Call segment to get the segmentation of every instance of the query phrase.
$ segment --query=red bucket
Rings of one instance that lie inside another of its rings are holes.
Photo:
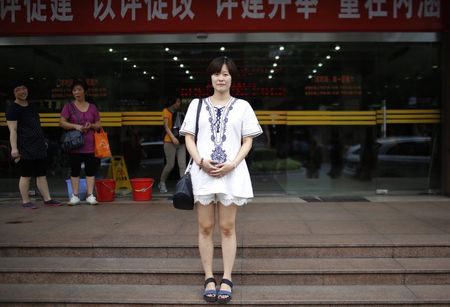
[[[109,202],[114,201],[115,197],[115,180],[111,179],[96,179],[95,184],[97,195],[97,200],[100,202]]]
[[[152,199],[152,188],[154,181],[154,179],[150,178],[136,178],[131,180],[133,199],[135,201],[148,201]]]

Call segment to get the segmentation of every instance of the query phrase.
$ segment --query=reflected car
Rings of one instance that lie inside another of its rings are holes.
[[[377,139],[374,147],[377,152],[377,160],[374,175],[378,177],[427,177],[431,159],[431,151],[432,145],[430,137],[414,137],[404,136],[402,137],[390,137]],[[361,143],[350,147],[344,155],[344,173],[348,175],[356,175],[360,165]]]

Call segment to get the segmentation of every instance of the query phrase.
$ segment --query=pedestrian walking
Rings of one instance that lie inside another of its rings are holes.
[[[71,171],[70,178],[73,192],[68,203],[72,206],[80,204],[79,191],[79,187],[81,168],[81,164],[84,163],[84,169],[86,177],[87,195],[86,201],[91,205],[99,204],[93,194],[95,182],[95,176],[99,167],[100,161],[95,155],[94,131],[101,128],[100,117],[99,113],[95,105],[86,101],[87,90],[87,86],[83,81],[77,80],[72,83],[72,94],[75,100],[65,105],[61,111],[60,124],[62,128],[68,130],[75,129],[83,132],[84,143],[82,147],[73,149],[69,152],[69,158]]]
[[[7,107],[6,114],[7,123],[10,133],[11,156],[17,164],[20,173],[19,186],[23,207],[29,209],[37,209],[40,207],[31,201],[29,195],[29,190],[31,177],[36,177],[36,184],[39,191],[44,200],[44,204],[48,206],[60,206],[61,203],[51,198],[46,176],[47,170],[47,146],[45,137],[40,122],[39,115],[34,104],[28,102],[28,88],[24,85],[20,85],[14,88],[15,101]]]
[[[199,116],[197,142],[195,144],[196,116],[199,99],[194,99],[190,104],[180,132],[185,135],[187,148],[194,162],[190,171],[191,175],[198,222],[198,241],[200,254],[205,277],[203,298],[208,302],[228,303],[232,297],[232,273],[237,247],[235,225],[237,208],[246,204],[253,196],[252,184],[245,159],[252,146],[253,138],[261,134],[262,130],[252,108],[248,102],[231,96],[230,91],[233,78],[237,77],[238,71],[234,62],[229,57],[219,57],[212,60],[207,69],[214,92],[212,96],[203,99]],[[213,234],[216,212],[220,229],[223,264],[223,275],[217,290],[213,272]]]
[[[172,99],[169,99],[168,105],[163,109],[164,131],[164,150],[166,163],[161,174],[158,186],[161,193],[168,193],[166,181],[175,164],[175,159],[177,159],[180,177],[185,173],[186,167],[186,147],[184,143],[184,137],[179,134],[179,131],[184,118],[184,113],[180,110],[181,104],[180,98],[176,98]]]

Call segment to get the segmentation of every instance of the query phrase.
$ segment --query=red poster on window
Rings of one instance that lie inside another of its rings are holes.
[[[443,0],[228,0],[0,0],[0,36],[21,35],[55,35],[143,33],[200,33],[251,32],[301,32],[384,31],[403,32],[407,31],[436,32],[448,29],[449,0]]]

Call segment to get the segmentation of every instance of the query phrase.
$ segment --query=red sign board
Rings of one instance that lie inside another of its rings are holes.
[[[444,0],[0,0],[0,36],[23,35],[55,35],[143,33],[211,33],[240,32],[321,32],[358,31],[427,31],[434,32],[448,29],[449,0]]]

